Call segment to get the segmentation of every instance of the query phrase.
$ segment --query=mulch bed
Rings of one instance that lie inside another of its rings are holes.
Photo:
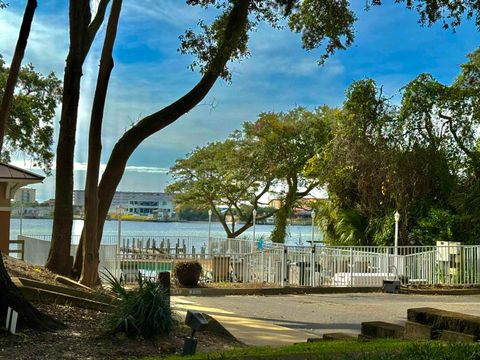
[[[0,328],[0,359],[53,359],[128,359],[149,356],[165,356],[182,352],[184,338],[190,334],[190,329],[183,325],[183,319],[179,319],[177,328],[167,337],[160,337],[154,340],[136,339],[130,339],[121,334],[113,334],[108,332],[105,322],[107,314],[98,311],[63,305],[34,303],[34,305],[41,311],[50,315],[67,325],[67,329],[54,332],[41,332],[29,329],[18,331],[16,336],[8,334]],[[4,263],[8,272],[11,277],[22,277],[51,284],[58,284],[55,280],[55,274],[41,266],[37,266],[8,256],[3,256]],[[216,334],[204,332],[197,334],[198,342],[197,352],[225,351],[242,345],[233,339]]]
[[[134,339],[127,338],[122,334],[110,334],[104,325],[106,314],[101,312],[61,305],[35,304],[38,309],[53,316],[68,325],[67,329],[54,332],[41,332],[27,329],[20,332],[15,336],[0,332],[0,359],[115,359],[128,359],[149,356],[165,356],[181,352],[184,338],[189,335],[189,329],[180,323],[169,337],[160,337],[154,340]],[[215,334],[204,332],[198,334],[198,343],[197,352],[225,351],[242,345],[234,340]]]
[[[5,267],[11,277],[20,277],[27,278],[33,280],[40,281],[51,284],[58,284],[55,280],[56,275],[47,269],[42,266],[34,265],[24,261],[16,259],[12,257],[3,255],[3,259]]]

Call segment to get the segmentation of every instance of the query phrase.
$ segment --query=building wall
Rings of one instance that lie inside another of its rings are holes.
[[[10,229],[10,199],[5,198],[5,192],[7,184],[5,183],[0,183],[0,252],[5,254],[9,254]]]
[[[36,189],[26,188],[21,188],[15,192],[14,199],[15,202],[31,203],[35,203],[36,199]]]
[[[144,192],[116,192],[112,201],[109,211],[111,213],[115,213],[120,205],[121,206],[125,214],[138,215],[143,215],[145,216],[158,214],[159,218],[164,220],[172,218],[174,213],[174,208],[172,196],[164,193]],[[73,205],[83,209],[84,205],[84,190],[75,190],[74,192]]]

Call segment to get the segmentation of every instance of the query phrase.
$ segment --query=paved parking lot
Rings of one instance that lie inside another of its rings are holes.
[[[417,307],[431,307],[460,312],[480,316],[480,295],[458,296],[401,295],[377,293],[368,293],[366,294],[338,294],[304,295],[254,296],[193,297],[172,297],[173,302],[177,301],[212,309],[210,315],[220,314],[227,312],[241,319],[260,319],[278,325],[298,330],[317,336],[327,332],[337,332],[360,333],[360,322],[379,320],[403,324],[406,319],[407,309]]]

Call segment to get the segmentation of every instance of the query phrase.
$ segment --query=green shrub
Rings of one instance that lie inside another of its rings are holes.
[[[450,241],[454,240],[453,235],[453,231],[455,220],[455,215],[452,215],[450,211],[446,209],[436,208],[430,208],[426,216],[418,220],[416,226],[411,231],[412,236],[416,243],[422,245],[434,245],[438,241]]]
[[[197,261],[187,261],[183,262],[180,262],[175,265],[173,272],[174,275],[180,285],[188,287],[193,287],[197,286],[200,276],[202,272],[202,268],[201,264]]]
[[[119,305],[115,307],[108,319],[108,324],[111,330],[115,332],[123,332],[129,337],[135,337],[152,338],[158,335],[165,335],[170,333],[175,323],[167,296],[163,288],[158,282],[150,280],[145,280],[139,275],[137,278],[138,288],[131,290],[126,290],[118,280],[111,273],[105,274],[112,290],[120,299]]]

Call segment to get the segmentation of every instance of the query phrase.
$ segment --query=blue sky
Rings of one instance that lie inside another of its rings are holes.
[[[429,72],[442,82],[450,83],[458,72],[458,66],[466,61],[465,55],[478,47],[480,36],[472,21],[466,21],[454,32],[442,29],[440,24],[430,27],[420,27],[416,13],[397,4],[390,4],[364,11],[364,1],[353,0],[353,7],[357,14],[355,45],[345,51],[338,52],[322,66],[316,65],[321,51],[307,52],[301,48],[300,37],[287,29],[275,30],[264,24],[251,34],[250,47],[251,56],[240,63],[232,64],[233,80],[232,85],[219,80],[204,102],[174,124],[145,141],[132,156],[119,189],[125,191],[161,191],[169,180],[166,172],[176,159],[183,156],[195,147],[204,145],[210,141],[223,139],[245,121],[253,121],[260,112],[287,110],[298,105],[313,108],[320,105],[338,106],[342,103],[345,89],[352,81],[368,77],[374,78],[387,94],[398,97],[399,89],[421,72]],[[176,52],[179,44],[178,36],[202,19],[212,19],[213,12],[197,7],[188,6],[181,0],[125,0],[115,50],[115,65],[109,90],[104,123],[102,163],[106,163],[111,150],[117,140],[130,125],[140,118],[158,110],[185,93],[199,78],[199,74],[188,69],[191,59]],[[32,62],[41,72],[55,71],[61,79],[68,46],[68,9],[66,0],[42,0],[39,4],[24,62]],[[75,160],[75,189],[83,189],[86,166],[89,117],[99,58],[105,28],[99,34],[84,67]],[[26,1],[10,1],[10,8],[0,11],[0,51],[9,63],[14,48],[23,11]],[[52,197],[54,192],[53,176],[38,186],[38,197],[42,200]],[[16,164],[29,168],[29,162],[19,157]]]

